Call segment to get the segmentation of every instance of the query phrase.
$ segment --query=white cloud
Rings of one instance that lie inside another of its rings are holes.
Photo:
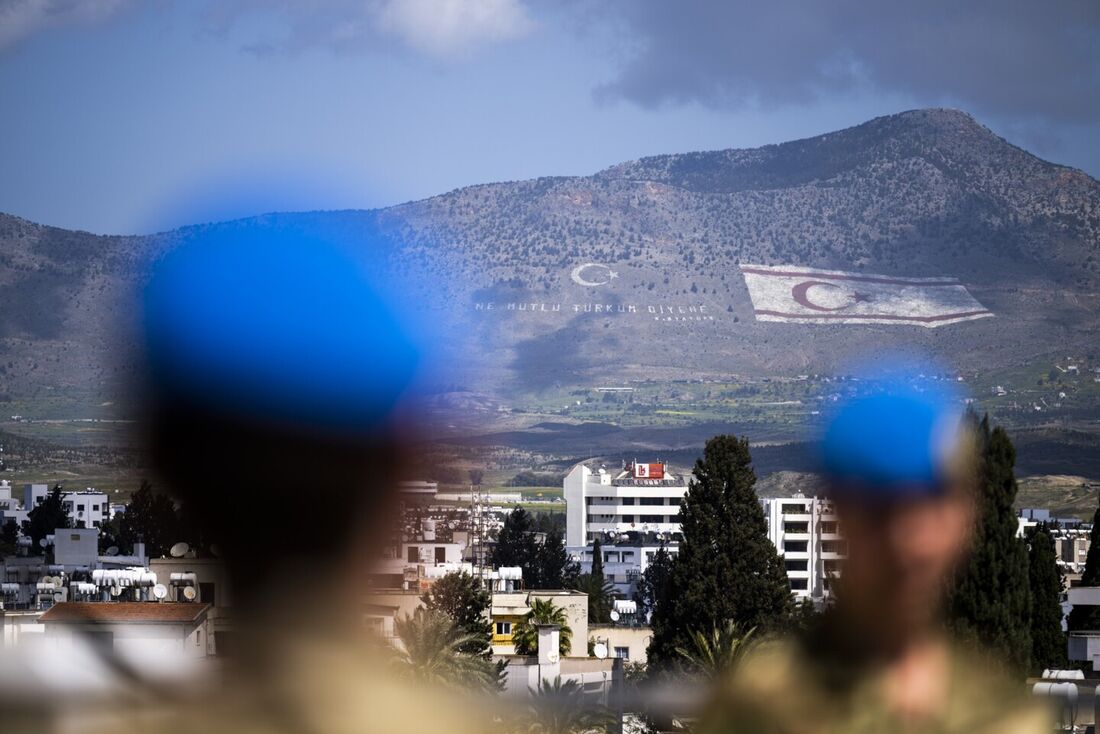
[[[40,31],[53,27],[75,23],[93,23],[106,19],[131,4],[133,0],[0,0],[0,50],[9,47]]]
[[[379,31],[396,36],[412,48],[423,53],[439,56],[448,56],[464,52],[480,44],[513,40],[526,36],[535,26],[521,0],[382,0],[375,13]]]

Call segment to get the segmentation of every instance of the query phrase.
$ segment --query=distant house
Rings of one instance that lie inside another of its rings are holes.
[[[493,630],[491,645],[495,655],[514,655],[513,635],[515,626],[531,611],[531,604],[534,599],[551,601],[554,606],[564,610],[567,622],[572,632],[572,657],[587,656],[588,624],[588,597],[586,593],[570,590],[535,590],[518,592],[497,592],[492,595],[490,614]]]

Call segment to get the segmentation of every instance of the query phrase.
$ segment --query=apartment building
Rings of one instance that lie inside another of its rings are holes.
[[[842,562],[847,554],[847,545],[841,536],[835,512],[831,502],[824,499],[797,496],[789,498],[761,499],[767,522],[769,538],[783,557],[793,593],[800,599],[809,598],[819,602],[830,597],[832,581],[839,575]]]
[[[632,463],[616,471],[586,462],[574,466],[565,479],[563,485],[567,519],[566,545],[575,548],[590,546],[597,536],[603,541],[654,536],[654,546],[657,540],[676,541],[680,532],[679,506],[687,489],[687,480],[669,473],[664,463]]]

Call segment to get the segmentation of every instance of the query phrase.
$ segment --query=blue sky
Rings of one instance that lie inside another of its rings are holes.
[[[1023,6],[974,3],[964,12],[934,1],[915,14],[889,13],[870,3],[817,3],[597,3],[578,0],[321,0],[313,5],[286,0],[0,0],[0,161],[0,210],[47,224],[102,233],[136,233],[275,210],[368,208],[398,203],[477,183],[551,175],[585,175],[620,161],[658,153],[757,145],[813,135],[909,108],[941,104],[962,107],[1008,139],[1046,158],[1100,175],[1100,77],[1098,4],[1067,2],[1037,16]]]

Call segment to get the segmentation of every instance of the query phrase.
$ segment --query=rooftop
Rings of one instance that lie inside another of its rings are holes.
[[[210,604],[162,602],[62,602],[54,605],[41,615],[41,623],[109,624],[115,623],[178,624],[200,621],[210,607]]]

